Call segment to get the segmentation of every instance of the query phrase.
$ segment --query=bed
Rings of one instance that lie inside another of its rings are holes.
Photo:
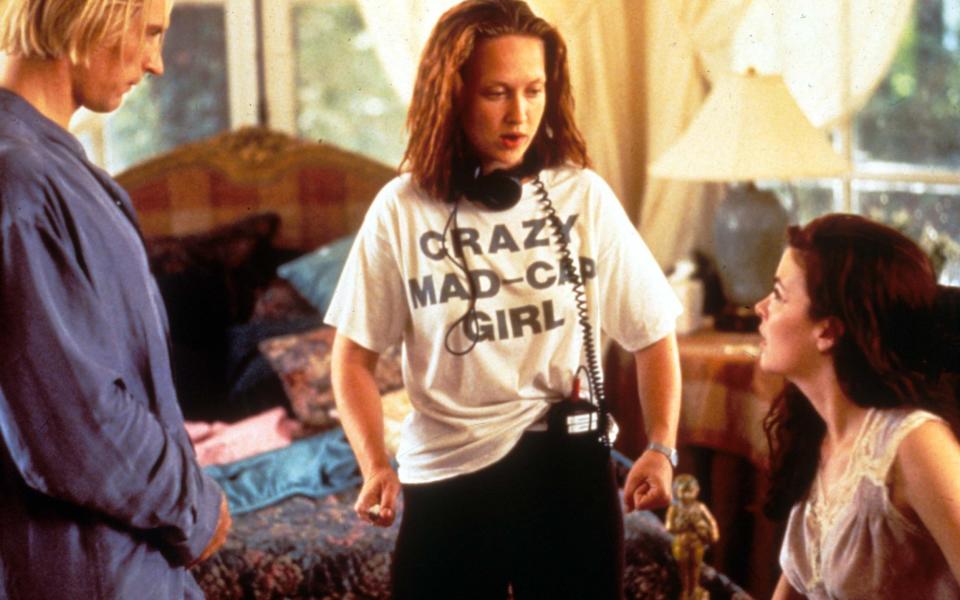
[[[360,481],[354,458],[337,423],[329,381],[329,349],[332,331],[322,325],[322,314],[352,238],[377,190],[396,173],[393,168],[325,144],[302,140],[262,128],[244,128],[180,147],[117,175],[116,179],[130,194],[139,215],[151,265],[162,292],[171,325],[173,365],[182,411],[190,422],[238,423],[278,407],[297,425],[289,444],[206,469],[227,489],[235,514],[233,528],[222,550],[192,571],[209,598],[388,598],[390,556],[397,528],[377,529],[359,522],[351,509]],[[627,593],[630,598],[676,598],[680,581],[670,553],[670,537],[657,515],[639,511],[627,516]],[[389,402],[385,412],[398,423],[404,407],[398,350],[385,353],[377,370],[378,383]],[[747,598],[737,585],[708,567],[702,579],[712,598]],[[621,470],[625,473],[629,461],[621,458]],[[396,435],[395,426],[388,425],[388,435]]]

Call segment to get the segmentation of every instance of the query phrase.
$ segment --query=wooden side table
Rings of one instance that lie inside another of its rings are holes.
[[[782,377],[762,373],[756,365],[760,338],[758,334],[719,332],[712,330],[702,330],[678,338],[679,351],[683,381],[681,418],[679,432],[681,444],[710,448],[747,458],[758,468],[766,468],[767,445],[762,423],[772,401],[783,386]]]

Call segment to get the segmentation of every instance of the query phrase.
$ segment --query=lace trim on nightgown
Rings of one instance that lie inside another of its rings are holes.
[[[870,408],[855,439],[848,462],[830,497],[826,497],[819,467],[815,478],[813,494],[808,504],[805,519],[811,535],[806,541],[806,552],[811,570],[811,576],[806,589],[812,589],[822,581],[822,549],[836,531],[835,526],[855,508],[853,499],[861,481],[865,480],[880,488],[886,512],[896,518],[911,530],[917,531],[916,525],[904,516],[890,501],[886,480],[900,444],[904,438],[918,426],[930,420],[942,420],[937,415],[924,411],[914,411],[901,421],[878,455],[879,432],[888,422],[881,411]]]

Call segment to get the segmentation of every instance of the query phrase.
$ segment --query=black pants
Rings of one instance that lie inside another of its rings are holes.
[[[565,440],[546,433],[527,433],[503,460],[477,472],[434,483],[403,486],[404,512],[395,550],[393,568],[393,596],[394,600],[448,598],[504,599],[509,585],[516,599],[618,599],[622,597],[623,554],[623,517],[609,453],[593,440]]]

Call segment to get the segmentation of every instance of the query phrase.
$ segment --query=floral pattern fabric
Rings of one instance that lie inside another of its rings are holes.
[[[271,338],[260,342],[259,348],[281,380],[293,412],[302,423],[309,426],[325,427],[337,422],[331,380],[332,345],[336,330],[328,325],[307,331]],[[394,346],[381,354],[374,374],[381,393],[397,390],[403,386],[400,347]]]
[[[223,548],[209,560],[192,569],[208,600],[256,599],[388,599],[391,557],[399,521],[387,529],[373,527],[359,520],[351,509],[357,490],[353,488],[319,499],[296,496],[275,505],[236,517],[230,534]],[[679,576],[670,551],[670,537],[662,523],[653,513],[642,511],[625,515],[626,576],[626,598],[666,600],[678,597],[680,590]],[[709,567],[704,567],[703,584],[714,600],[729,598],[749,599],[743,590]]]

